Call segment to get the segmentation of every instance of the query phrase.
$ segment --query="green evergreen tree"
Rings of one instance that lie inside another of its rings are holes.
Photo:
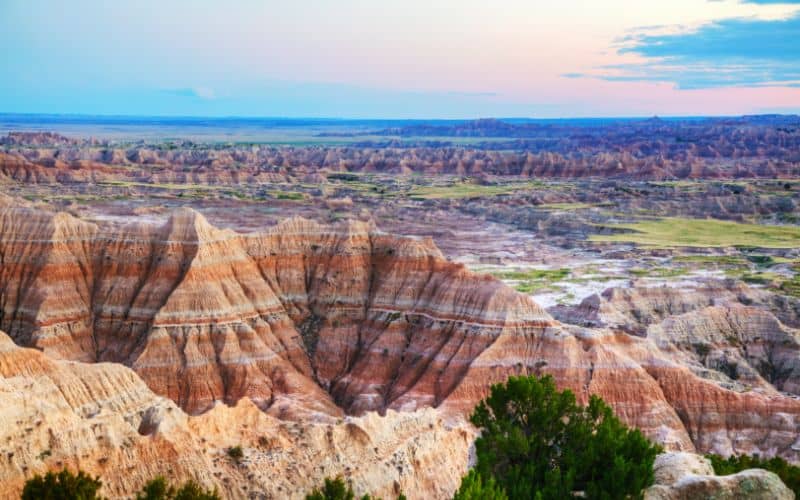
[[[652,444],[637,430],[627,429],[599,397],[592,396],[587,407],[578,406],[572,391],[558,391],[551,376],[542,377],[510,377],[506,384],[493,385],[489,396],[477,406],[471,417],[472,423],[481,429],[481,435],[476,441],[477,462],[474,475],[464,479],[475,485],[478,478],[484,485],[491,478],[510,500],[538,498],[544,500],[568,498],[581,491],[585,498],[609,500],[642,498],[642,490],[653,482],[652,465],[661,448]]]
[[[338,477],[334,479],[325,478],[323,487],[320,489],[314,489],[311,494],[306,496],[306,500],[354,500],[355,495],[351,487],[350,487],[340,478]]]
[[[147,483],[141,492],[136,497],[137,500],[160,500],[169,499],[173,497],[175,493],[174,488],[170,487],[165,478],[161,476],[158,476]]]
[[[774,473],[779,476],[786,486],[793,491],[798,498],[800,498],[800,467],[791,464],[779,457],[775,457],[767,459],[763,459],[756,455],[747,455],[733,456],[725,458],[719,455],[710,454],[705,456],[710,459],[716,475],[727,475],[734,474],[743,470],[755,468],[765,469]]]
[[[194,481],[189,481],[179,488],[169,485],[165,478],[158,476],[146,484],[142,491],[136,496],[137,500],[219,500],[220,498],[217,492],[204,489]]]
[[[306,500],[355,500],[355,494],[351,487],[349,487],[342,478],[338,477],[333,479],[329,478],[325,478],[323,487],[314,489],[311,493],[306,496]],[[358,500],[380,500],[380,498],[370,496],[369,494],[365,494]],[[407,498],[401,492],[398,497],[398,500],[404,500]]]
[[[74,474],[66,468],[57,473],[49,472],[42,476],[37,474],[25,483],[20,500],[95,500],[101,498],[97,494],[103,483],[97,478],[93,478],[82,471]]]
[[[210,491],[203,488],[198,484],[190,480],[178,489],[175,495],[171,500],[221,500],[216,490]]]
[[[454,496],[454,500],[508,500],[508,497],[503,489],[497,485],[495,480],[492,477],[484,481],[482,477],[473,469],[463,479],[459,489]]]

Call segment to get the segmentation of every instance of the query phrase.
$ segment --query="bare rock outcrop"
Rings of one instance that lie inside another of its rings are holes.
[[[773,314],[761,308],[738,305],[713,306],[670,317],[660,323],[649,327],[646,334],[663,350],[679,352],[686,361],[687,366],[695,367],[698,374],[707,378],[715,378],[725,385],[742,390],[753,388],[768,392],[777,390],[800,396],[800,333],[781,324]]]
[[[531,299],[488,276],[471,273],[462,265],[447,261],[431,240],[395,237],[359,221],[329,227],[296,217],[262,233],[240,234],[212,227],[199,213],[184,208],[173,213],[165,224],[95,225],[64,215],[11,205],[0,209],[0,324],[19,345],[35,347],[55,358],[88,362],[117,362],[132,368],[155,393],[169,398],[190,414],[204,413],[221,402],[231,406],[245,398],[270,415],[297,420],[333,421],[345,415],[436,407],[456,418],[467,414],[494,384],[518,374],[552,374],[560,386],[574,391],[581,402],[596,393],[610,403],[620,417],[670,449],[778,455],[800,459],[800,402],[777,390],[743,391],[702,376],[685,352],[666,341],[628,333],[624,328],[587,328],[561,325]],[[783,368],[795,366],[791,348],[783,355],[739,354],[743,359],[771,360]],[[698,309],[674,298],[666,306],[671,313]],[[786,391],[791,382],[762,377],[767,390],[773,382]],[[664,332],[679,332],[689,327],[675,327]],[[789,334],[778,326],[777,336]]]
[[[761,469],[751,469],[727,476],[716,476],[710,462],[704,457],[688,453],[667,453],[658,456],[654,465],[655,473],[655,484],[646,491],[644,498],[648,500],[703,500],[711,498],[725,500],[791,500],[795,498],[794,494],[774,473]]]
[[[27,477],[60,467],[78,468],[102,477],[104,495],[113,498],[130,497],[149,480],[159,474],[177,482],[193,479],[210,488],[217,488],[225,498],[245,498],[256,492],[259,498],[303,498],[327,476],[343,476],[360,493],[372,493],[391,498],[402,490],[411,498],[449,498],[467,469],[468,449],[474,438],[474,431],[466,426],[445,424],[439,412],[431,408],[410,414],[390,411],[382,417],[372,413],[328,423],[282,421],[269,416],[244,397],[233,407],[220,405],[200,416],[188,416],[170,400],[153,394],[132,370],[114,363],[89,364],[52,359],[36,350],[17,347],[4,333],[0,334],[0,499],[17,499]],[[227,456],[228,448],[241,445],[245,453],[238,463]]]
[[[61,359],[120,362],[134,368],[155,391],[172,399],[192,413],[203,412],[219,400],[232,404],[244,396],[280,415],[297,408],[337,416],[341,407],[351,413],[440,404],[462,380],[469,364],[500,335],[520,331],[532,335],[555,323],[536,303],[488,277],[472,275],[462,265],[446,262],[431,242],[387,236],[359,222],[333,229],[295,218],[263,234],[240,235],[211,227],[200,214],[190,210],[176,211],[162,227],[138,224],[109,230],[67,216],[23,208],[9,208],[0,213],[0,251],[8,257],[1,266],[1,324],[19,344],[33,346]]]

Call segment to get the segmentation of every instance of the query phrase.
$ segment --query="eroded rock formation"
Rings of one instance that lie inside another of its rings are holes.
[[[794,494],[775,474],[762,469],[751,469],[727,476],[716,476],[709,460],[703,457],[687,453],[667,453],[658,456],[654,464],[655,484],[645,491],[644,499],[649,500],[676,500],[712,498],[722,500],[794,500]]]
[[[474,431],[464,426],[446,425],[434,408],[411,413],[388,412],[383,418],[373,414],[326,423],[281,421],[264,413],[244,397],[233,407],[221,405],[200,416],[188,416],[171,401],[153,393],[133,371],[116,363],[87,364],[53,359],[38,351],[19,347],[0,331],[0,499],[18,499],[25,480],[36,474],[64,466],[102,476],[104,496],[112,498],[132,497],[149,480],[160,474],[177,483],[193,479],[210,488],[217,488],[225,498],[245,498],[256,492],[259,498],[303,498],[327,476],[343,476],[360,493],[373,493],[392,499],[401,490],[411,498],[449,498],[467,469],[468,448],[474,439]],[[244,457],[237,463],[227,455],[228,448],[241,445]]]
[[[2,316],[0,323],[20,344],[38,347],[54,357],[84,361],[114,361],[133,367],[156,392],[171,398],[193,414],[209,409],[217,399],[231,404],[245,395],[262,407],[279,413],[299,407],[338,416],[337,404],[349,412],[438,405],[461,383],[471,362],[502,335],[536,335],[555,322],[531,300],[488,277],[472,275],[463,266],[447,262],[431,242],[384,235],[364,224],[356,223],[333,229],[300,219],[290,220],[264,234],[240,235],[211,227],[199,213],[180,209],[162,226],[136,224],[120,228],[100,228],[65,215],[11,207],[0,214],[2,265]]]
[[[621,322],[594,328],[560,325],[533,301],[487,276],[475,274],[445,259],[431,241],[389,236],[362,222],[327,227],[302,219],[291,219],[263,233],[240,234],[211,227],[199,213],[185,209],[175,212],[164,225],[137,223],[121,226],[89,224],[71,217],[12,205],[0,210],[0,324],[18,344],[35,347],[55,358],[88,362],[116,362],[131,367],[155,393],[167,397],[192,414],[203,413],[221,402],[232,405],[244,397],[273,416],[330,421],[345,413],[359,415],[369,411],[408,410],[432,406],[452,417],[464,416],[488,392],[489,386],[515,374],[553,374],[560,386],[572,389],[582,402],[597,393],[610,403],[623,420],[640,428],[669,449],[780,455],[796,460],[800,451],[800,402],[779,391],[792,391],[791,376],[753,378],[761,384],[750,390],[704,374],[701,369],[718,371],[719,365],[688,357],[680,338],[689,328],[709,329],[696,320],[661,325],[660,334],[647,335],[649,324],[625,323],[642,307],[609,309],[603,318],[621,318]],[[755,351],[735,354],[755,367],[763,360],[794,371],[798,352],[787,346],[779,356],[766,351],[796,334],[766,316],[776,332]],[[670,296],[668,303],[652,308],[652,320],[698,309]],[[754,340],[756,327],[736,333],[740,339]],[[746,313],[728,325],[735,329],[748,318]]]

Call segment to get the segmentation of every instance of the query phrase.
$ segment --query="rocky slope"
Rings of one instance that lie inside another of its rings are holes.
[[[727,476],[716,476],[709,460],[703,457],[686,453],[667,453],[658,456],[654,464],[655,484],[645,491],[644,499],[649,500],[713,499],[726,500],[794,500],[794,493],[773,473],[760,469],[751,469]]]
[[[114,361],[133,367],[155,391],[169,397],[192,413],[202,412],[219,400],[231,403],[246,395],[263,408],[279,413],[298,406],[336,416],[340,411],[334,402],[349,412],[438,405],[460,384],[470,363],[502,334],[536,334],[554,323],[538,305],[490,278],[472,275],[462,266],[446,262],[431,242],[391,237],[358,222],[332,229],[301,219],[290,220],[264,234],[240,235],[211,227],[198,212],[179,210],[162,226],[132,225],[121,228],[100,228],[65,215],[12,207],[0,213],[0,249],[3,259],[0,324],[19,344],[37,347],[54,357],[85,361]]]
[[[87,364],[52,359],[36,350],[18,347],[0,331],[0,499],[17,499],[25,480],[35,474],[62,467],[77,468],[102,477],[104,495],[111,498],[129,497],[153,477],[160,474],[178,483],[193,478],[209,488],[215,487],[227,498],[302,498],[327,476],[343,476],[360,493],[370,492],[392,499],[401,490],[413,498],[447,498],[455,490],[467,468],[468,448],[475,436],[471,428],[445,425],[435,409],[411,413],[388,412],[383,418],[373,413],[329,423],[289,423],[265,414],[245,398],[234,407],[220,406],[198,417],[188,416],[170,400],[154,395],[131,369],[112,363]],[[245,455],[238,463],[227,456],[228,448],[241,445]]]
[[[199,144],[189,141],[170,141],[165,144],[70,139],[50,132],[13,132],[0,139],[0,146],[11,155],[0,158],[0,173],[19,172],[19,160],[25,160],[24,169],[38,172],[27,179],[43,182],[56,173],[63,182],[80,182],[81,178],[113,175],[117,181],[137,179],[164,182],[243,183],[291,175],[300,180],[305,174],[329,171],[515,176],[530,178],[603,178],[663,180],[674,179],[797,178],[800,171],[800,119],[796,116],[765,116],[682,121],[666,120],[636,120],[601,123],[512,123],[495,120],[453,123],[449,125],[417,123],[403,127],[368,131],[362,129],[327,133],[333,137],[348,138],[342,146],[311,147]],[[458,146],[458,138],[495,138],[484,142],[470,141],[470,147]],[[40,171],[37,166],[48,167],[62,172]],[[385,140],[373,141],[374,134],[387,136]],[[20,180],[21,173],[11,175]]]
[[[772,295],[737,283],[707,280],[705,284],[690,288],[636,286],[628,288],[609,288],[600,295],[590,296],[577,306],[552,308],[553,313],[562,320],[573,323],[609,327],[650,339],[662,350],[703,378],[714,380],[722,386],[739,391],[754,389],[772,394],[777,390],[800,396],[800,331],[784,324],[781,319],[796,325],[795,311],[789,304],[771,302]]]
[[[779,390],[791,392],[798,354],[791,341],[797,334],[768,316],[736,338],[751,342],[765,324],[775,330],[751,352],[729,350],[717,335],[708,344],[757,367],[761,361],[773,363],[783,375],[770,378],[754,368],[752,389],[725,381],[722,364],[689,357],[680,336],[713,330],[707,321],[683,321],[648,335],[647,327],[627,328],[624,322],[591,328],[562,325],[526,296],[517,293],[489,276],[474,274],[444,258],[431,241],[389,236],[362,222],[328,227],[294,218],[262,233],[239,234],[214,228],[192,210],[177,210],[165,224],[95,225],[64,215],[9,204],[0,210],[0,325],[18,344],[35,347],[55,358],[88,362],[116,362],[131,367],[155,393],[167,397],[191,414],[205,413],[219,401],[232,405],[245,398],[271,415],[303,421],[331,422],[343,415],[437,407],[454,420],[468,412],[493,384],[513,374],[549,373],[584,401],[595,392],[609,402],[624,421],[636,426],[670,449],[741,453],[779,454],[793,460],[800,458],[800,402]],[[693,310],[674,297],[658,318]],[[728,325],[737,328],[751,316],[746,311]],[[625,309],[615,308],[617,316],[627,321]]]
[[[0,331],[0,486],[0,499],[16,499],[27,477],[64,466],[103,476],[103,494],[115,498],[131,496],[150,478],[161,474],[178,483],[191,478],[231,498],[301,498],[327,476],[341,475],[360,493],[369,492],[393,499],[401,490],[410,498],[450,498],[466,469],[474,430],[466,426],[445,424],[439,412],[430,408],[411,413],[390,411],[383,417],[374,413],[327,423],[281,421],[265,414],[245,398],[232,407],[220,405],[200,416],[187,416],[174,403],[151,392],[131,370],[114,363],[89,364],[55,360],[35,350],[18,347]],[[689,453],[666,453],[656,460],[656,484],[645,493],[645,499],[705,498],[712,493],[717,498],[794,498],[790,491],[771,472],[752,470],[717,478],[706,459]],[[244,458],[236,462],[226,454],[231,446],[242,446]]]

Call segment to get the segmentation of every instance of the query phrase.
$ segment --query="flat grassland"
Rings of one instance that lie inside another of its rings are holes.
[[[628,231],[611,234],[597,234],[590,237],[591,242],[628,242],[651,247],[740,247],[745,246],[763,248],[792,248],[800,246],[800,227],[748,224],[710,219],[697,219],[672,217],[644,220],[631,223],[622,223],[609,226],[615,229]]]

